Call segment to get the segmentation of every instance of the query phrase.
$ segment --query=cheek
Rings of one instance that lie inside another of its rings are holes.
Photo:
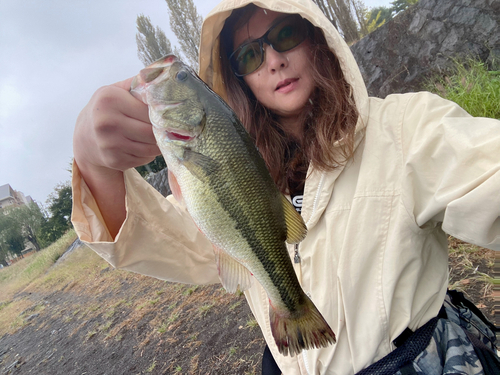
[[[262,82],[261,73],[257,71],[247,76],[243,77],[244,80],[247,85],[253,93],[258,100],[260,100],[260,97],[263,90],[261,90],[262,86]]]

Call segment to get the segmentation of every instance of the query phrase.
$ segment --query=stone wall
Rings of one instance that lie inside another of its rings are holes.
[[[500,57],[500,0],[420,0],[417,4],[353,45],[351,49],[359,65],[370,96],[384,97],[389,94],[421,90],[424,79],[433,73],[444,71],[451,65],[450,57],[462,57],[473,56],[492,64],[494,56]]]

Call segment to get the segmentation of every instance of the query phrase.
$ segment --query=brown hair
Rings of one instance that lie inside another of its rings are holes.
[[[234,31],[245,25],[258,8],[252,3],[245,7],[235,10],[227,20],[221,33],[221,67],[229,104],[234,110],[253,139],[265,161],[272,177],[282,193],[293,193],[302,189],[309,163],[315,168],[325,171],[331,171],[351,157],[354,147],[354,135],[358,114],[351,87],[345,79],[338,60],[330,49],[321,30],[310,25],[313,31],[310,36],[312,57],[311,64],[316,88],[308,104],[309,110],[304,119],[303,138],[301,146],[286,133],[275,114],[259,103],[243,79],[238,79],[232,72],[228,58],[233,49],[233,37]],[[334,142],[340,140],[339,147],[333,147]]]

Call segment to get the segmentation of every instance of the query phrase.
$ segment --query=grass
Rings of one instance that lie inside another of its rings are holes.
[[[0,273],[0,303],[11,299],[14,293],[18,292],[45,273],[62,255],[68,247],[77,237],[74,230],[69,231],[55,243],[44,249],[26,258],[22,259],[11,266],[3,269]]]
[[[483,62],[474,58],[461,59],[463,60],[454,59],[451,70],[445,75],[434,76],[425,84],[424,88],[458,104],[474,117],[487,117],[500,119],[500,70],[492,70]]]

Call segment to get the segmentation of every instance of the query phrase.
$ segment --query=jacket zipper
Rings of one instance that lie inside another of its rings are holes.
[[[297,243],[294,248],[294,263],[297,264],[301,263],[301,260],[299,252],[299,244]]]
[[[306,227],[308,227],[308,225],[314,216],[315,212],[316,211],[320,193],[322,189],[322,185],[324,184],[325,174],[323,173],[321,177],[315,197],[313,203],[313,210],[309,219],[307,223],[306,222]],[[302,353],[302,358],[304,362],[304,365],[306,372],[307,375],[310,374],[310,370],[309,365],[307,358],[306,352],[305,349]],[[295,248],[294,261],[296,263],[300,263],[301,259],[299,251],[299,244],[295,244]]]

